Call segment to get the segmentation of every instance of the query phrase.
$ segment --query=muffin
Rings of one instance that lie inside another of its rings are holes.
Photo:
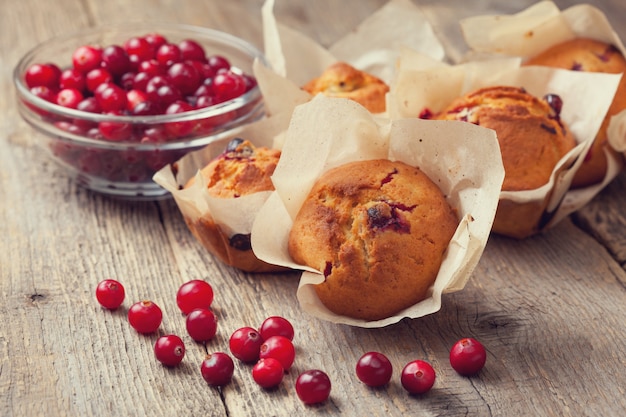
[[[271,178],[281,154],[279,150],[263,147],[255,147],[251,142],[236,137],[228,143],[225,151],[199,171],[206,182],[206,189],[208,196],[221,199],[238,198],[260,192],[275,190]],[[194,220],[185,215],[185,220],[189,228],[194,235],[209,251],[217,256],[227,264],[249,272],[262,272],[279,271],[284,268],[271,265],[258,259],[252,251],[250,240],[250,234],[231,234],[218,224],[209,212]],[[189,188],[198,180],[193,176],[186,184],[184,188]]]
[[[302,89],[313,95],[320,93],[330,97],[348,98],[359,103],[373,113],[381,113],[385,111],[386,105],[386,93],[390,90],[385,82],[378,78],[366,72],[359,70],[344,62],[338,62],[328,67],[319,77],[311,80],[302,87]]]
[[[377,320],[390,317],[428,297],[441,265],[445,253],[458,224],[457,212],[451,208],[442,192],[420,169],[398,161],[378,159],[347,163],[326,171],[315,183],[296,216],[288,237],[288,251],[294,262],[319,270],[324,274],[324,281],[314,287],[321,302],[331,311],[340,315],[363,320]]]
[[[558,161],[568,152],[576,146],[576,141],[566,125],[559,117],[562,104],[558,96],[548,94],[542,101],[527,92],[522,88],[505,86],[496,86],[483,88],[473,91],[454,101],[441,112],[433,117],[439,120],[457,120],[469,122],[494,130],[497,135],[501,151],[505,173],[505,179],[502,187],[502,191],[518,191],[535,189],[547,184]]]
[[[571,40],[558,44],[527,60],[524,65],[537,65],[579,71],[610,73],[626,73],[626,60],[617,48],[604,42],[586,38],[576,38]],[[584,187],[601,182],[605,177],[607,170],[607,157],[605,152],[616,153],[608,144],[607,137],[607,128],[612,116],[626,109],[626,77],[622,77],[616,93],[592,146],[575,176],[572,183],[572,187]]]

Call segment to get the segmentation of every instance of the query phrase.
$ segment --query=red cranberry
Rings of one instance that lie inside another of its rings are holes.
[[[259,328],[259,332],[262,338],[266,340],[271,337],[279,335],[287,338],[292,341],[294,337],[294,329],[291,323],[286,319],[280,316],[270,316],[264,320]]]
[[[73,88],[67,88],[61,90],[57,93],[56,102],[59,105],[68,108],[76,109],[78,105],[83,99],[82,93],[78,90]]]
[[[82,92],[86,89],[86,82],[85,75],[77,70],[73,68],[69,68],[62,71],[59,80],[59,88],[61,89],[72,88]]]
[[[198,88],[201,82],[200,74],[199,74],[194,66],[184,62],[176,62],[170,66],[167,72],[173,86],[177,88],[183,95],[190,95]]]
[[[109,45],[102,50],[102,67],[106,69],[114,76],[120,76],[131,69],[131,65],[129,57],[125,50],[120,45]]]
[[[217,332],[217,327],[218,321],[216,316],[210,309],[204,308],[198,308],[189,313],[186,318],[186,329],[191,338],[197,342],[206,342],[212,340],[215,336]]]
[[[263,340],[257,330],[250,327],[242,327],[233,332],[229,340],[229,347],[232,354],[238,359],[243,362],[251,363],[259,360],[259,358],[261,345],[263,344]]]
[[[146,72],[139,72],[134,75],[133,80],[133,88],[138,90],[145,91],[147,87],[148,82],[154,77],[152,76]]]
[[[160,64],[168,67],[174,63],[179,62],[182,60],[181,52],[179,47],[175,44],[167,43],[162,45],[157,49],[156,54],[156,59]]]
[[[308,405],[317,404],[326,401],[330,395],[331,389],[331,382],[327,374],[320,370],[307,370],[299,375],[296,381],[295,387],[297,395],[303,403]]]
[[[164,75],[166,72],[163,66],[155,59],[149,59],[151,60],[146,60],[139,63],[138,68],[138,72],[144,72],[151,76]]]
[[[129,308],[128,317],[130,324],[136,331],[143,334],[147,334],[155,332],[161,324],[162,318],[162,312],[158,305],[148,300],[144,300],[134,304]]]
[[[183,359],[185,355],[185,347],[184,343],[180,337],[176,335],[166,335],[158,338],[154,346],[154,352],[157,360],[166,366],[177,366]]]
[[[55,64],[48,63],[46,64],[34,64],[28,67],[24,75],[24,80],[28,88],[43,86],[53,89],[57,89],[58,88],[61,71]]]
[[[246,87],[246,83],[241,75],[231,72],[223,72],[217,74],[214,78],[212,84],[212,88],[215,98],[220,102],[227,101],[240,96],[245,93]]]
[[[190,39],[186,39],[179,42],[178,46],[183,60],[201,61],[205,61],[206,57],[204,49],[199,43]]]
[[[222,69],[226,69],[226,70],[230,69],[231,65],[228,59],[220,55],[214,55],[209,57],[207,61],[209,65],[213,68],[213,69],[216,74],[218,70]]]
[[[155,49],[153,45],[144,38],[140,37],[131,37],[124,42],[123,47],[126,52],[129,56],[134,55],[138,58],[139,62],[147,60],[154,58]]]
[[[466,376],[470,376],[479,372],[484,366],[486,362],[486,351],[483,345],[473,338],[463,338],[456,342],[453,346],[450,352],[450,365],[460,374]]]
[[[83,73],[86,73],[92,70],[100,67],[102,60],[102,50],[100,47],[88,45],[77,47],[72,56],[72,60],[74,68]]]
[[[103,121],[98,124],[98,132],[102,138],[112,141],[127,141],[131,139],[133,130],[132,125],[128,123],[119,122],[111,121]]]
[[[118,281],[111,279],[106,279],[99,283],[96,288],[96,297],[99,303],[105,308],[112,310],[116,309],[123,303],[125,296],[125,290],[123,285]]]
[[[100,85],[104,84],[113,83],[113,77],[110,72],[103,68],[97,68],[87,72],[85,77],[87,90],[91,92],[95,92],[95,91]]]
[[[435,372],[431,365],[428,362],[420,360],[415,360],[410,362],[403,368],[401,376],[401,383],[404,389],[411,394],[423,394],[429,391],[434,384],[436,376]]]
[[[195,309],[200,308],[204,308],[209,309],[213,301],[214,295],[213,289],[208,282],[201,280],[190,280],[179,287],[176,296],[176,301],[179,308],[183,314],[188,314]]]
[[[30,88],[30,91],[33,95],[49,102],[56,103],[56,91],[48,87],[44,86],[38,86]]]
[[[95,97],[91,96],[92,97],[87,97],[82,100],[78,105],[77,108],[78,110],[93,113],[101,113],[101,109],[96,100]]]
[[[126,90],[130,90],[134,88],[134,79],[136,75],[136,73],[132,71],[128,71],[123,74],[119,77],[119,85]]]
[[[201,374],[204,380],[211,386],[223,386],[227,384],[231,381],[234,371],[234,363],[232,359],[228,354],[221,352],[216,352],[206,356],[201,365]]]
[[[255,382],[260,386],[266,389],[272,388],[280,384],[284,376],[284,370],[280,362],[273,358],[264,358],[266,359],[261,359],[252,367],[252,376]]]
[[[283,336],[275,335],[277,336],[272,336],[265,340],[260,347],[259,354],[259,359],[274,358],[280,362],[285,371],[289,370],[295,359],[295,349],[291,340]]]
[[[178,138],[183,137],[192,133],[196,122],[190,121],[180,121],[178,122],[169,122],[165,124],[165,128],[171,137]],[[184,101],[178,101],[172,102],[166,109],[165,114],[177,114],[186,112],[193,110],[193,106]]]
[[[367,352],[357,361],[356,368],[356,374],[359,380],[371,387],[379,387],[385,385],[390,381],[393,371],[392,365],[388,358],[384,354],[377,352]]]
[[[155,52],[161,45],[167,43],[167,39],[162,35],[157,33],[151,33],[144,36],[144,39],[153,47]]]
[[[143,91],[135,89],[131,89],[126,93],[127,99],[127,103],[126,108],[129,112],[134,113],[134,110],[138,104],[148,101],[148,95]]]
[[[125,90],[114,84],[109,84],[107,87],[100,90],[94,96],[103,112],[120,111],[125,110],[127,106],[127,95]]]

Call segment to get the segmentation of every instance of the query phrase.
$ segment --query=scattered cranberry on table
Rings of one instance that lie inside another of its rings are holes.
[[[327,374],[320,370],[314,369],[302,372],[297,378],[295,386],[296,392],[299,398],[303,403],[308,405],[317,404],[326,401],[330,395],[331,389],[332,387],[330,379]]]
[[[188,333],[193,340],[197,342],[207,342],[213,339],[217,332],[217,327],[218,321],[216,316],[210,309],[204,308],[198,308],[191,311],[186,318],[186,328]]]
[[[264,340],[256,329],[248,326],[245,326],[234,331],[229,338],[229,347],[232,354],[241,361],[247,363],[252,363],[259,360],[260,350]]]
[[[284,376],[285,371],[281,363],[276,359],[269,357],[267,358],[261,359],[252,367],[252,376],[255,382],[260,386],[267,389],[272,388],[280,384]]]
[[[361,356],[356,365],[356,374],[359,380],[371,387],[379,387],[385,385],[391,380],[393,369],[391,362],[385,355],[379,352],[368,352]]]
[[[411,394],[423,394],[429,391],[434,384],[436,376],[434,369],[428,362],[421,360],[414,360],[405,365],[402,371],[401,378],[401,384],[405,390]]]
[[[159,327],[162,321],[162,311],[158,305],[148,299],[134,303],[129,309],[128,314],[128,319],[131,326],[138,332],[142,334],[149,334],[155,332]]]
[[[213,301],[214,295],[213,289],[209,283],[203,280],[195,279],[182,284],[179,288],[176,295],[176,302],[183,314],[188,314],[195,309],[200,308],[204,308],[209,309]]]
[[[111,279],[105,279],[98,284],[96,288],[96,297],[99,303],[105,308],[112,310],[116,309],[123,303],[125,296],[125,290],[123,285],[118,281]]]
[[[451,366],[460,374],[466,376],[476,375],[484,366],[486,362],[486,351],[483,345],[478,341],[472,338],[463,338],[456,342],[451,349],[449,358]]]
[[[259,356],[260,359],[271,358],[278,360],[286,372],[291,367],[295,359],[295,348],[291,340],[284,336],[276,335],[264,340],[260,347]]]
[[[181,363],[185,355],[185,347],[184,343],[180,337],[176,335],[166,335],[158,338],[154,346],[154,352],[156,357],[163,365],[173,367]]]
[[[270,316],[264,320],[259,328],[259,332],[262,338],[266,340],[272,336],[276,336],[278,335],[283,336],[289,339],[289,340],[293,340],[295,332],[292,324],[286,319],[280,316]]]
[[[221,352],[215,352],[206,356],[201,365],[201,374],[204,380],[211,386],[223,386],[227,384],[231,381],[234,371],[234,363],[231,357],[227,353]]]

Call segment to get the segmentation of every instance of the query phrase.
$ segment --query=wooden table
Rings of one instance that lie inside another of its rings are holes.
[[[261,47],[261,0],[220,1],[214,0],[107,0],[2,0],[0,19],[0,247],[0,416],[172,416],[421,415],[546,415],[599,416],[622,415],[626,409],[626,190],[626,174],[622,174],[586,207],[543,235],[519,241],[493,235],[469,284],[460,292],[445,296],[440,313],[375,330],[330,324],[304,315],[294,299],[299,274],[257,275],[243,273],[219,263],[190,235],[173,200],[135,203],[113,200],[79,188],[36,146],[36,134],[17,114],[11,76],[18,58],[36,43],[71,30],[122,20],[169,21],[206,26],[233,33]],[[229,334],[242,325],[258,326],[268,315],[281,315],[294,322],[298,358],[279,388],[266,392],[253,382],[249,366],[237,363],[233,382],[222,390],[209,388],[198,371],[206,352],[226,350]],[[279,19],[327,46],[381,6],[385,0],[278,1],[275,11]],[[204,346],[189,340],[173,298],[180,283],[197,278],[208,280],[216,290],[215,310],[220,320],[217,338]],[[165,320],[158,334],[176,333],[187,337],[187,354],[181,367],[165,369],[155,359],[151,348],[158,335],[140,336],[128,326],[125,314],[132,301],[150,297],[162,306]],[[457,18],[488,11],[512,13],[533,3],[529,0],[514,2],[480,1],[472,10],[465,1],[416,0],[437,29],[453,58],[462,54]],[[487,365],[477,377],[460,377],[449,367],[448,352],[454,341],[465,336],[477,337],[488,349]],[[387,354],[395,367],[391,384],[379,389],[369,389],[356,379],[354,369],[358,356],[373,349]],[[332,397],[320,406],[306,407],[296,398],[294,383],[299,371],[315,367],[327,371],[333,383]],[[437,382],[429,395],[407,396],[399,382],[400,369],[413,358],[431,361],[437,373]],[[94,297],[96,283],[109,276],[125,283],[128,296],[123,308],[113,312],[101,309]],[[622,0],[595,1],[626,40],[625,8]],[[565,8],[577,2],[562,0],[556,3]]]

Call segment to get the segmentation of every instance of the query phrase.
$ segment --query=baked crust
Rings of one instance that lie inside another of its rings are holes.
[[[580,71],[610,73],[618,74],[626,72],[626,60],[617,48],[604,42],[586,38],[577,38],[556,45],[533,57],[526,61],[524,65],[535,65]],[[618,153],[609,146],[607,139],[607,128],[611,117],[626,108],[626,77],[622,77],[616,93],[592,146],[575,176],[572,183],[572,187],[584,187],[601,182],[607,174],[607,157],[605,152]]]
[[[386,318],[426,298],[439,270],[445,252],[458,224],[456,212],[451,208],[441,191],[421,170],[398,161],[380,160],[369,160],[349,163],[327,171],[316,182],[297,215],[289,236],[288,250],[295,262],[315,268],[323,272],[326,280],[315,287],[318,297],[327,308],[337,314],[365,320],[376,320]]]
[[[505,191],[516,191],[536,189],[547,183],[557,163],[565,154],[576,146],[576,142],[568,128],[559,118],[558,112],[544,100],[540,100],[521,88],[505,86],[493,86],[479,89],[455,100],[445,109],[433,118],[441,120],[459,120],[473,123],[494,130],[497,135],[501,151],[505,173],[505,177],[502,188]],[[554,100],[560,100],[555,95]]]
[[[381,113],[385,111],[386,105],[385,97],[389,89],[386,83],[380,79],[366,72],[359,70],[344,62],[338,62],[328,67],[319,77],[311,80],[301,88],[313,95],[320,93],[330,97],[334,97],[347,98],[356,101],[373,113]]]

